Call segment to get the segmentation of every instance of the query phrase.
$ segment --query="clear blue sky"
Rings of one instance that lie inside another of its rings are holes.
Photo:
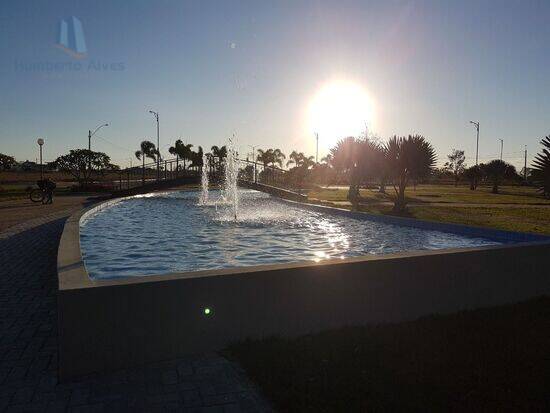
[[[108,152],[116,163],[126,166],[141,140],[155,138],[155,125],[149,109],[161,112],[161,149],[178,138],[208,148],[235,133],[242,153],[250,143],[263,147],[278,147],[289,154],[292,148],[314,154],[315,142],[305,120],[308,103],[322,86],[335,79],[358,83],[372,99],[375,111],[370,130],[385,139],[394,134],[422,133],[434,144],[442,160],[452,147],[465,149],[471,165],[475,154],[475,133],[469,119],[481,121],[480,157],[482,161],[499,156],[499,137],[504,139],[504,158],[521,167],[524,144],[533,155],[541,137],[550,133],[550,2],[546,1],[419,1],[353,2],[343,1],[233,2],[129,1],[73,1],[3,1],[0,6],[0,152],[15,155],[18,160],[37,158],[36,137],[46,138],[45,156],[48,161],[71,148],[87,146],[87,130],[103,122],[112,123],[93,140],[93,149]],[[76,15],[82,22],[88,51],[85,58],[77,60],[55,47],[60,19]],[[35,65],[65,63],[64,71],[48,71]],[[90,63],[107,65],[103,70],[88,69]],[[330,144],[321,136],[321,155]],[[66,69],[77,63],[83,65],[79,71]]]

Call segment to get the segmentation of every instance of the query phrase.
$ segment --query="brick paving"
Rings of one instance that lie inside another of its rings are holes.
[[[262,412],[271,410],[239,366],[217,354],[209,354],[157,363],[107,374],[87,376],[71,383],[59,383],[57,377],[58,348],[57,344],[56,265],[57,247],[67,213],[62,217],[54,214],[10,228],[9,232],[0,233],[0,412],[119,412],[123,411],[140,412],[174,411],[193,412]]]

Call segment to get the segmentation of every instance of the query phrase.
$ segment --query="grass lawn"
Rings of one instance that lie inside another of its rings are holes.
[[[550,201],[539,196],[534,188],[518,186],[502,186],[500,194],[492,194],[489,187],[481,187],[474,191],[465,186],[456,187],[449,185],[419,185],[416,190],[410,187],[407,191],[407,196],[410,203],[408,207],[407,216],[420,219],[476,226],[495,228],[504,230],[550,234]],[[358,209],[364,212],[383,214],[392,214],[392,201],[391,195],[392,188],[387,188],[388,195],[365,189],[360,191],[363,201]],[[319,200],[332,206],[347,208],[351,206],[347,200],[347,188],[337,187],[312,191],[308,194],[309,200]]]
[[[411,216],[420,219],[484,227],[488,227],[511,231],[526,232],[545,234],[550,234],[550,207],[527,207],[523,208],[519,207],[494,206],[480,207],[456,207],[412,206],[409,209]]]
[[[499,195],[491,193],[491,186],[481,186],[475,191],[470,190],[468,186],[460,185],[456,187],[452,185],[438,185],[424,184],[417,186],[415,190],[412,186],[407,188],[406,193],[407,200],[412,203],[453,203],[496,204],[539,204],[550,205],[550,200],[542,198],[534,188],[521,186],[501,186]],[[341,187],[330,187],[317,190],[313,190],[309,192],[308,197],[331,201],[347,201],[347,188]],[[367,202],[373,201],[386,202],[393,202],[394,196],[394,191],[393,187],[387,186],[385,195],[374,190],[362,189],[360,192],[361,197]]]
[[[248,341],[231,346],[227,351],[228,355],[238,360],[278,410],[284,412],[467,411],[549,411],[550,358],[547,353],[550,348],[550,297],[543,297],[522,303],[440,316],[431,316],[410,322],[339,329],[293,339],[274,338],[256,341]]]

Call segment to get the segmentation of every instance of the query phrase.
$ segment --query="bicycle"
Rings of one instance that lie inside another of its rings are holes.
[[[41,202],[44,204],[46,203],[48,199],[48,195],[46,190],[39,188],[35,188],[30,191],[29,197],[31,201],[36,203]]]

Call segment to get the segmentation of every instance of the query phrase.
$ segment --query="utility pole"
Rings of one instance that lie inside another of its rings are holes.
[[[150,109],[149,113],[153,114],[155,117],[157,125],[157,181],[161,180],[160,179],[160,150],[159,129],[159,113],[151,110]]]
[[[478,164],[478,158],[479,140],[479,130],[480,124],[479,122],[471,121],[469,122],[474,125],[476,128],[477,133],[476,144],[476,167]]]
[[[42,152],[42,148],[44,144],[44,139],[42,138],[38,138],[37,141],[38,146],[39,144],[40,151],[39,149],[40,155],[40,170],[41,180],[43,180],[43,167]]]
[[[257,182],[257,178],[256,159],[256,146],[254,145],[247,145],[252,148],[252,159],[254,166],[254,182]]]
[[[527,145],[525,145],[525,148],[523,164],[523,179],[527,184]]]
[[[315,133],[316,139],[316,163],[318,163],[318,152],[319,136],[317,132]]]
[[[503,139],[499,139],[501,144],[500,153],[500,159],[502,162],[503,156]]]

